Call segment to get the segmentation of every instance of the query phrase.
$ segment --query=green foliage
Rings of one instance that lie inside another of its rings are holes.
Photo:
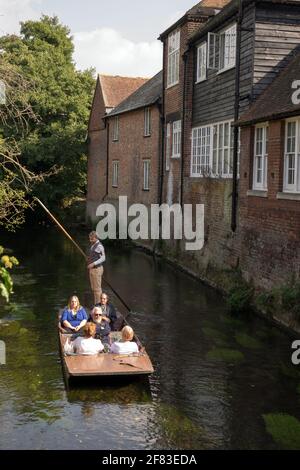
[[[296,366],[290,365],[292,364],[286,365],[285,363],[281,362],[280,363],[280,368],[279,366],[280,373],[287,377],[291,379],[300,380],[300,373]]]
[[[269,414],[263,416],[265,423],[267,431],[271,435],[273,439],[281,448],[289,450],[300,450],[300,422],[295,417],[285,414]]]
[[[237,343],[242,346],[246,348],[253,349],[259,349],[263,347],[263,344],[258,340],[250,336],[245,333],[237,333],[235,336]]]
[[[213,360],[222,361],[230,363],[236,363],[240,362],[244,360],[244,355],[240,351],[231,349],[220,349],[216,348],[208,352],[207,357],[208,360]]]
[[[164,438],[164,442],[167,442],[170,448],[183,449],[192,449],[196,448],[205,449],[213,447],[213,441],[204,428],[193,422],[190,418],[179,411],[175,407],[161,403],[158,407],[157,410],[158,423],[160,428],[160,432]]]
[[[268,292],[264,292],[258,295],[257,299],[257,303],[259,307],[267,313],[271,315],[279,311],[283,311],[291,313],[298,319],[300,318],[300,281],[292,279],[288,283],[281,286],[275,288]]]
[[[228,341],[226,335],[218,330],[215,329],[210,327],[203,327],[202,330],[205,336],[209,338],[215,343],[218,345],[222,346],[226,346]]]
[[[2,255],[0,262],[0,297],[3,297],[8,303],[9,297],[13,291],[13,282],[8,269],[12,269],[13,266],[19,264],[17,258],[13,257],[3,254],[4,250],[2,246],[0,246],[0,256]]]
[[[52,171],[52,175],[34,186],[34,195],[41,197],[46,204],[63,206],[65,199],[81,196],[85,192],[86,178],[86,136],[89,113],[94,85],[93,70],[77,71],[72,60],[73,44],[69,29],[60,23],[57,17],[42,16],[39,21],[27,21],[21,24],[20,36],[13,35],[0,37],[0,46],[7,61],[17,67],[24,76],[33,82],[33,87],[27,91],[29,102],[38,118],[35,122],[30,122],[27,135],[15,135],[15,130],[8,125],[3,128],[4,136],[9,138],[12,134],[19,139],[22,161],[32,171],[36,173]]]
[[[244,312],[250,309],[254,291],[253,287],[246,282],[242,277],[241,273],[237,272],[234,274],[232,287],[230,288],[228,293],[227,302],[229,309],[232,313]]]
[[[281,302],[284,310],[293,312],[298,318],[300,315],[300,282],[298,281],[299,282],[292,283],[288,285],[281,288]]]

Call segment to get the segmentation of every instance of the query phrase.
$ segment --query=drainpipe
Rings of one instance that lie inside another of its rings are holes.
[[[105,122],[106,122],[107,130],[107,148],[106,169],[106,193],[102,200],[103,201],[105,200],[108,195],[109,189],[109,150],[110,134],[109,130],[110,128],[109,119],[106,119]]]
[[[234,122],[238,121],[239,117],[240,89],[240,73],[241,51],[241,34],[242,30],[243,10],[243,0],[239,0],[239,9],[237,25],[237,43],[236,58],[235,81],[235,93],[234,116]],[[238,192],[238,176],[237,172],[238,166],[238,149],[239,127],[234,125],[234,133],[233,156],[233,175],[232,198],[231,230],[235,233],[237,226],[237,214]]]
[[[160,132],[159,154],[159,173],[158,194],[158,201],[159,205],[161,205],[163,201],[163,188],[164,166],[164,134],[165,136],[164,127],[164,120],[163,105],[160,101],[158,103],[160,126],[161,131]]]
[[[181,143],[181,176],[180,199],[180,204],[182,208],[183,206],[184,192],[184,157],[185,135],[185,124],[186,102],[186,94],[187,76],[187,72],[188,56],[186,51],[183,55],[184,67],[183,90],[182,116],[182,120]]]
[[[161,126],[161,157],[160,166],[159,199],[159,204],[160,206],[163,202],[163,193],[164,171],[165,149],[165,141],[164,143],[165,137],[165,56],[164,45],[163,48],[163,61],[162,84],[162,100],[160,108]]]

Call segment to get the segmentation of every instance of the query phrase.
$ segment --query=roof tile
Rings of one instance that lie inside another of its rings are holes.
[[[99,75],[99,77],[102,89],[105,106],[107,108],[114,108],[146,82],[148,81],[148,78],[136,77],[127,77],[117,76],[103,75]]]
[[[242,115],[238,122],[238,124],[244,125],[252,123],[265,121],[280,118],[298,113],[300,113],[300,104],[293,104],[292,96],[295,91],[292,87],[294,81],[300,77],[300,50],[294,52],[292,58],[288,64],[261,95],[257,99],[251,106],[247,112]]]

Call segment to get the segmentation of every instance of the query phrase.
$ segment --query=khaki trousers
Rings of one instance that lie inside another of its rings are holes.
[[[90,269],[89,271],[90,283],[94,296],[94,302],[95,304],[100,303],[100,299],[102,292],[102,282],[103,270],[104,272],[103,266],[98,267],[100,268]]]

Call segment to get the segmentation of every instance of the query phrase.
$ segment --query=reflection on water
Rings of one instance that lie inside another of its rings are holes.
[[[58,349],[56,318],[58,309],[64,306],[69,295],[76,292],[82,300],[89,285],[83,260],[71,244],[54,229],[42,229],[32,233],[20,232],[0,242],[12,247],[21,264],[14,273],[15,291],[11,305],[0,307],[0,338],[6,341],[7,365],[0,368],[0,418],[1,422],[0,449],[199,449],[234,448],[251,449],[300,448],[300,371],[290,363],[291,338],[257,318],[233,318],[226,313],[223,299],[215,292],[169,266],[141,252],[109,248],[105,275],[133,310],[128,320],[146,346],[155,367],[155,373],[149,379],[109,385],[102,382],[78,384],[65,388]],[[86,247],[86,234],[76,235]]]

